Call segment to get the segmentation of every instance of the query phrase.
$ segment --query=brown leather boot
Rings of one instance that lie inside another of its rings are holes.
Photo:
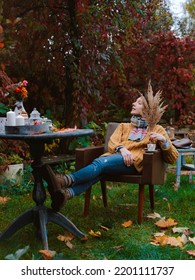
[[[63,189],[65,187],[65,183],[64,176],[60,174],[55,174],[52,169],[49,165],[46,165],[42,167],[42,174],[44,181],[45,179],[48,185],[47,187],[51,197],[51,206],[55,211],[59,211],[62,208],[66,201],[66,197],[64,192]]]
[[[65,187],[65,183],[64,176],[60,174],[55,174],[52,169],[49,165],[44,165],[42,168],[42,173],[43,179],[47,182],[48,186],[48,190],[51,196],[52,197],[55,192],[64,188]]]

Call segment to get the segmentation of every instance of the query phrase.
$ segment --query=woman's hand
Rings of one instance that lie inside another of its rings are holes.
[[[166,143],[166,139],[163,135],[158,133],[152,132],[150,135],[150,141],[153,142],[159,141],[163,144],[164,143]]]
[[[125,147],[124,147],[120,149],[120,152],[123,158],[125,165],[129,167],[129,166],[133,164],[134,160],[132,153],[128,151]]]

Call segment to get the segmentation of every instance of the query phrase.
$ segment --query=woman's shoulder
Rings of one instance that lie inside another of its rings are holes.
[[[133,128],[133,125],[129,122],[121,122],[120,124],[120,128],[123,130],[128,130]]]
[[[165,129],[162,125],[157,124],[154,129],[156,132],[160,132],[161,130],[161,132],[166,130]]]
[[[124,127],[128,127],[132,125],[131,124],[130,122],[121,122],[120,125]]]

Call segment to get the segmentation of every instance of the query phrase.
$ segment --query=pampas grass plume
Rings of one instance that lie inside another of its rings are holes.
[[[141,96],[143,103],[144,107],[143,112],[143,117],[148,123],[148,125],[149,131],[153,131],[153,130],[155,126],[160,120],[167,107],[167,105],[164,106],[162,100],[162,90],[159,90],[154,96],[153,91],[151,84],[151,81],[149,81],[148,86],[148,88],[146,96],[144,96],[141,92]]]

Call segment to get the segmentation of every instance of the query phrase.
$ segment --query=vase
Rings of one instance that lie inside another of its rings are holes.
[[[8,168],[4,171],[0,171],[0,183],[3,184],[8,184],[12,183],[12,184],[16,185],[20,184],[23,178],[23,167],[24,169],[23,163],[19,163],[21,164],[14,164],[8,165]]]
[[[28,118],[28,115],[24,107],[23,100],[18,100],[20,101],[16,101],[15,106],[14,113],[15,111],[16,116],[21,115],[25,118]]]

